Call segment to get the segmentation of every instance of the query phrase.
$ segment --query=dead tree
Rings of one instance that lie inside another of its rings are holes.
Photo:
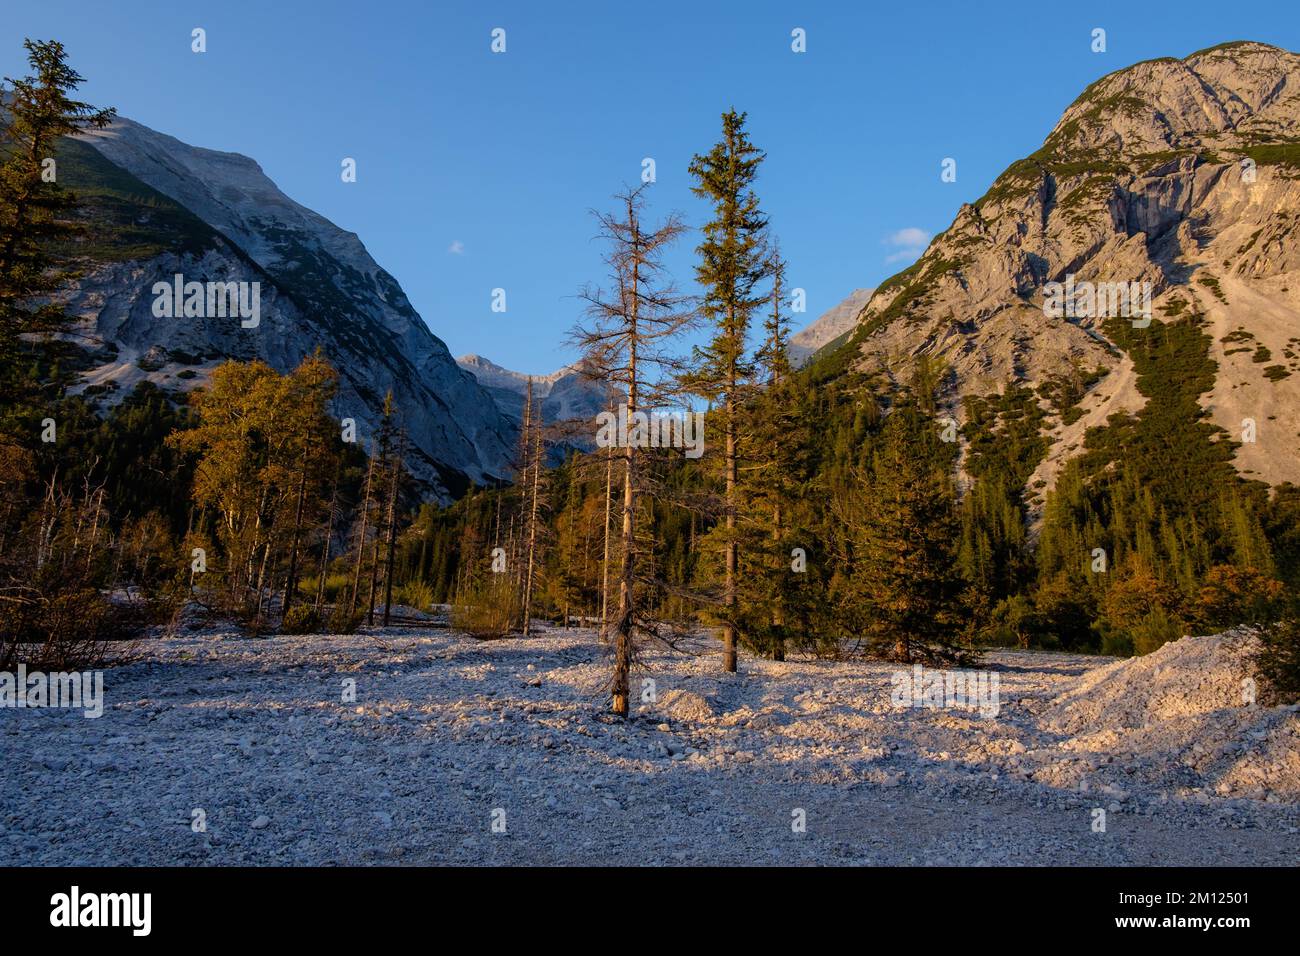
[[[635,659],[637,637],[647,623],[638,602],[637,575],[641,547],[637,539],[638,496],[642,492],[641,467],[644,429],[638,426],[639,417],[663,405],[673,392],[678,360],[669,355],[668,346],[695,318],[685,299],[675,291],[662,263],[662,254],[686,229],[679,216],[672,215],[656,228],[643,225],[645,184],[618,194],[616,213],[596,213],[600,238],[609,245],[605,259],[613,286],[609,291],[588,287],[581,293],[587,304],[587,323],[574,329],[571,340],[582,350],[587,375],[603,381],[623,397],[622,415],[607,416],[596,440],[605,447],[619,446],[624,462],[620,560],[617,578],[618,600],[610,627],[614,656],[611,699],[613,713],[626,718],[629,709],[630,673]]]
[[[527,416],[532,422],[532,438],[525,432],[524,445],[527,450],[529,470],[531,474],[531,487],[529,491],[526,575],[522,601],[523,635],[529,637],[531,628],[531,613],[538,534],[540,477],[543,465],[543,452],[540,410]],[[533,386],[531,375],[528,380],[526,403],[531,408],[533,401]]]
[[[402,467],[402,456],[400,447],[403,441],[399,435],[399,451],[394,456],[391,470],[388,509],[388,536],[386,560],[384,610],[382,622],[385,627],[389,626],[393,583],[393,568],[396,549],[396,525],[398,493]]]
[[[371,501],[371,493],[375,462],[375,444],[372,438],[363,498],[360,504],[360,524],[349,606],[349,617],[355,617],[363,563],[368,517]]]

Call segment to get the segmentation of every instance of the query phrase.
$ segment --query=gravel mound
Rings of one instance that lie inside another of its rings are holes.
[[[1059,745],[1074,752],[1109,752],[1121,754],[1138,766],[1134,774],[1157,786],[1210,791],[1223,796],[1243,796],[1275,802],[1300,800],[1300,718],[1297,706],[1262,707],[1254,702],[1254,682],[1250,660],[1258,641],[1247,631],[1232,631],[1217,635],[1189,637],[1167,644],[1150,655],[1116,662],[1088,672],[1043,711],[1040,727],[1069,737]]]
[[[1158,722],[1246,707],[1242,684],[1251,678],[1248,656],[1256,644],[1252,636],[1231,632],[1220,635],[1188,637],[1167,644],[1149,655],[1116,661],[1085,674],[1074,688],[1058,697],[1055,705],[1043,713],[1044,724],[1057,731],[1075,734],[1122,728],[1144,728]]]
[[[687,690],[672,689],[665,693],[659,703],[658,711],[664,716],[681,721],[703,721],[715,717],[715,710],[709,699],[698,693]]]

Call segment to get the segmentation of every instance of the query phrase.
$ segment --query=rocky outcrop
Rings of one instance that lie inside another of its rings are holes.
[[[855,289],[849,296],[792,336],[789,341],[789,352],[792,363],[797,367],[804,365],[812,355],[855,327],[859,313],[871,298],[874,289]]]
[[[1142,407],[1127,354],[1106,334],[1103,314],[1054,315],[1045,306],[1053,282],[1150,283],[1153,316],[1199,313],[1214,341],[1210,355],[1218,364],[1217,383],[1201,400],[1210,417],[1234,435],[1249,418],[1261,428],[1259,440],[1237,451],[1239,470],[1270,482],[1300,481],[1300,245],[1294,231],[1300,223],[1300,56],[1259,43],[1234,43],[1187,56],[1137,64],[1094,82],[1065,112],[1038,152],[1008,168],[980,200],[966,205],[913,266],[882,284],[861,311],[849,343],[859,367],[898,379],[919,355],[939,356],[951,369],[948,402],[960,418],[962,396],[1000,392],[1013,382],[1040,388],[1062,378],[1089,383],[1069,415],[1045,402],[1055,444],[1030,484],[1049,487],[1062,460],[1078,450],[1087,427],[1103,424],[1110,413]]]

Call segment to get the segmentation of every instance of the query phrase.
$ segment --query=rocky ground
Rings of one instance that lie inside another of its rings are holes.
[[[0,710],[0,858],[11,864],[995,864],[1295,865],[1300,852],[1300,718],[1295,709],[1243,704],[1243,650],[1232,636],[1183,639],[1144,659],[1118,662],[1058,654],[997,651],[986,659],[999,680],[999,713],[990,720],[960,709],[898,709],[891,701],[892,665],[743,659],[739,675],[722,675],[714,645],[705,641],[683,651],[649,650],[639,679],[654,680],[653,696],[626,725],[603,714],[608,664],[592,631],[545,631],[535,638],[483,643],[442,630],[393,630],[353,636],[252,639],[203,631],[139,645],[135,661],[106,671],[103,718],[62,710]],[[356,700],[343,700],[348,680],[355,680]]]

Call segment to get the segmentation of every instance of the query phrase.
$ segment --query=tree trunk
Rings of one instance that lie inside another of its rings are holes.
[[[634,450],[629,442],[624,452],[626,463],[623,494],[622,558],[619,576],[619,596],[615,634],[615,657],[612,711],[625,719],[629,710],[629,687],[632,650],[634,555],[634,530],[633,517],[636,504],[634,486]],[[629,423],[633,408],[628,408]]]
[[[271,551],[271,545],[269,541],[263,547],[262,559],[258,566],[256,585],[255,616],[260,618],[263,610],[264,591],[266,576],[266,570],[269,562]]]
[[[542,464],[541,460],[541,438],[540,415],[531,414],[532,398],[532,380],[530,376],[528,383],[526,401],[529,411],[527,418],[531,420],[534,435],[531,439],[527,434],[524,442],[528,463],[532,473],[531,494],[528,523],[527,559],[522,611],[522,631],[525,638],[531,635],[531,608],[534,573],[537,532],[539,483]]]
[[[607,449],[604,526],[604,539],[602,565],[601,603],[600,614],[600,638],[602,642],[608,642],[607,621],[609,586],[609,566],[612,496],[613,446],[612,443]]]
[[[901,663],[911,663],[910,643],[906,635],[901,635],[896,638],[895,649],[895,655]]]
[[[290,561],[282,605],[282,620],[287,616],[297,589],[298,577],[299,548],[306,489],[306,478],[307,468],[306,453],[303,454],[293,530],[291,540]]]
[[[368,466],[365,490],[361,507],[361,522],[357,548],[357,555],[355,563],[353,584],[350,596],[349,616],[355,616],[359,592],[360,578],[364,556],[365,538],[370,500],[372,478],[374,469],[375,447],[372,440],[371,447],[371,454]]]
[[[619,580],[619,599],[615,641],[615,659],[612,696],[612,711],[626,720],[629,712],[630,681],[635,621],[635,530],[634,521],[636,504],[635,483],[636,448],[630,438],[632,418],[638,403],[637,376],[639,265],[634,256],[631,268],[631,313],[629,317],[627,406],[624,429],[629,438],[624,444],[625,464],[622,533],[622,556]],[[634,217],[629,216],[632,226],[633,248],[636,248],[638,230]]]
[[[86,573],[89,575],[92,565],[97,540],[98,530],[101,515],[104,493],[102,486],[97,492],[94,518],[92,523],[91,536],[87,551],[86,566]]]
[[[388,540],[385,579],[385,602],[382,622],[385,627],[389,626],[392,594],[393,576],[393,568],[395,553],[396,525],[396,504],[398,480],[400,465],[400,458],[396,458],[392,470],[388,512]]]
[[[772,622],[775,630],[774,643],[772,650],[772,660],[777,661],[785,661],[785,656],[784,638],[781,633],[781,629],[785,624],[783,607],[779,595],[772,616]],[[781,510],[779,501],[773,506],[773,543],[774,553],[778,553],[778,560],[785,561],[776,549],[779,544],[781,535]]]
[[[725,525],[727,533],[725,552],[724,602],[726,618],[723,628],[723,667],[726,672],[737,672],[736,630],[733,619],[736,600],[736,578],[738,551],[735,539],[736,516],[737,468],[737,455],[735,425],[735,366],[733,362],[729,383],[725,415],[725,480],[726,508]]]
[[[371,572],[368,593],[367,625],[374,626],[374,612],[378,586],[380,535],[376,534],[372,549]]]
[[[336,472],[330,503],[326,530],[322,548],[322,554],[315,601],[315,607],[319,613],[323,605],[325,593],[325,584],[332,542],[332,532],[337,504],[338,484],[338,476]]]

